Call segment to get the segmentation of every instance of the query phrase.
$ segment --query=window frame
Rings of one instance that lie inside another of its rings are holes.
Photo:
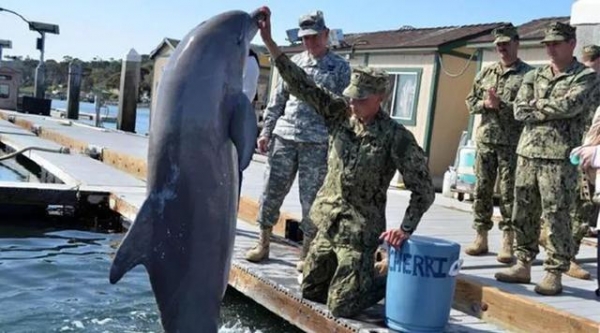
[[[0,82],[0,87],[6,86],[7,90],[7,92],[6,96],[0,93],[0,99],[9,99],[11,96],[11,85],[7,83],[4,83]]]
[[[408,126],[415,126],[417,122],[416,119],[418,110],[423,68],[407,67],[382,67],[381,69],[385,70],[390,76],[391,79],[396,76],[396,80],[390,82],[392,85],[390,92],[392,100],[391,100],[389,113],[390,117],[399,123]],[[395,105],[397,91],[396,89],[396,85],[402,74],[412,75],[416,75],[416,82],[414,99],[410,117],[408,118],[402,118],[394,116],[393,112]]]

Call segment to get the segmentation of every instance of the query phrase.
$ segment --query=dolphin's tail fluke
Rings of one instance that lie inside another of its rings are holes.
[[[153,231],[153,213],[155,205],[153,203],[153,196],[149,196],[143,204],[134,222],[118,248],[117,252],[111,266],[109,279],[111,284],[115,284],[131,269],[140,264],[146,264],[146,260],[150,252],[150,247]]]

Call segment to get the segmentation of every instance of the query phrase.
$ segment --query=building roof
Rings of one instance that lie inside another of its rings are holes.
[[[570,17],[568,16],[563,16],[559,17],[550,17],[537,19],[530,21],[518,26],[517,28],[521,41],[541,41],[544,37],[544,31],[546,26],[550,23],[555,21],[559,21],[565,23],[569,23]],[[475,39],[469,41],[469,44],[485,44],[492,43],[494,38],[491,34],[488,34]]]
[[[344,34],[344,47],[352,47],[356,50],[391,49],[439,48],[452,43],[466,41],[488,34],[495,28],[503,24],[503,22],[470,25],[427,28],[414,28],[409,26],[405,26],[395,30]],[[298,52],[302,50],[302,46],[297,44],[282,47],[284,52]]]

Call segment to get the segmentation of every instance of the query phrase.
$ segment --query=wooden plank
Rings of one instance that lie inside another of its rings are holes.
[[[486,286],[464,275],[460,275],[457,279],[455,295],[453,306],[462,311],[490,322],[502,325],[514,331],[536,333],[558,332],[573,333],[597,333],[599,329],[599,323],[592,320],[569,313],[538,302],[532,301],[518,295],[507,293],[493,287]]]
[[[292,323],[303,330],[310,332],[355,332],[357,331],[344,324],[326,316],[316,313],[306,301],[288,294],[281,292],[272,284],[252,276],[250,272],[246,271],[234,263],[231,268],[229,279],[229,284],[236,289],[286,320]]]
[[[242,219],[247,222],[253,224],[257,224],[256,220],[258,213],[259,208],[257,202],[245,196],[241,196],[239,208],[238,213],[238,218]],[[298,217],[292,215],[284,212],[281,213],[277,223],[273,228],[273,233],[280,236],[285,237],[286,233],[287,220],[292,220],[299,221]]]
[[[49,205],[53,204],[64,205],[75,205],[78,201],[78,191],[69,185],[61,184],[28,183],[24,182],[8,182],[2,181],[0,184],[0,203],[9,204],[34,204]]]
[[[146,159],[137,158],[117,151],[110,148],[104,148],[102,155],[102,161],[107,164],[125,172],[127,172],[141,179],[146,179],[147,171],[147,163]]]

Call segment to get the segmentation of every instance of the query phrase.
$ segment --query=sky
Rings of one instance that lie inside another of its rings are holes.
[[[68,56],[88,61],[96,57],[103,59],[122,59],[132,48],[141,54],[149,54],[165,37],[180,39],[197,24],[219,13],[230,10],[240,10],[251,11],[264,5],[269,6],[272,12],[272,28],[275,41],[281,45],[287,44],[285,30],[297,27],[299,16],[317,10],[323,10],[327,27],[334,29],[342,29],[344,33],[368,32],[397,29],[406,25],[418,28],[461,25],[508,21],[516,25],[541,17],[569,16],[573,0],[422,0],[418,1],[396,0],[350,0],[344,1],[318,0],[140,0],[0,0],[0,7],[14,11],[24,16],[27,20],[57,24],[60,28],[60,35],[46,35],[45,59],[54,59],[59,61]],[[4,50],[3,55],[26,56],[38,59],[40,54],[34,45],[39,34],[29,30],[27,24],[15,15],[0,10],[0,39],[11,40],[14,48]],[[260,37],[256,36],[253,43],[262,44]]]

